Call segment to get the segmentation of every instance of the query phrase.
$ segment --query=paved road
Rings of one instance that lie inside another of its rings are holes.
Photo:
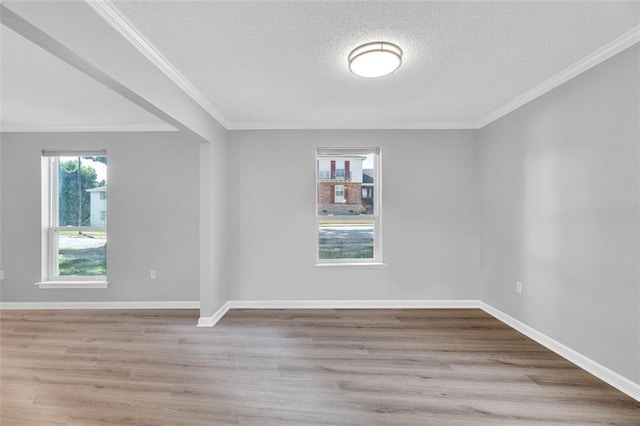
[[[323,247],[335,247],[347,245],[347,244],[352,247],[369,247],[373,245],[374,232],[372,226],[319,226],[319,244]]]
[[[82,249],[97,248],[101,247],[105,245],[108,240],[100,238],[95,238],[59,237],[59,249]]]

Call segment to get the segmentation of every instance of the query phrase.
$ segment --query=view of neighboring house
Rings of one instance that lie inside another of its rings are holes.
[[[362,203],[367,209],[367,213],[372,213],[373,206],[374,182],[374,169],[363,169],[363,177],[361,191]]]
[[[363,207],[363,162],[367,158],[363,156],[347,156],[341,157],[332,155],[330,156],[319,156],[317,162],[317,176],[318,188],[317,192],[318,202],[318,214],[357,214],[362,212]]]
[[[90,193],[90,226],[102,227],[106,227],[106,190],[107,192],[106,186],[102,186],[86,190]]]

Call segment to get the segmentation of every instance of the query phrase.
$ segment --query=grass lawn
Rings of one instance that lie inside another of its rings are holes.
[[[364,258],[373,259],[373,246],[369,247],[319,247],[319,259],[360,259]]]
[[[58,258],[59,266],[59,276],[101,276],[106,275],[106,233],[102,231],[89,232],[67,231],[62,230],[58,232],[59,239]]]
[[[319,243],[319,259],[373,259],[374,255],[374,218],[363,216],[331,216],[329,217],[322,217],[318,219]]]
[[[106,275],[106,245],[101,247],[82,249],[63,249],[59,250],[59,276],[70,276],[74,275],[85,276],[97,276]]]

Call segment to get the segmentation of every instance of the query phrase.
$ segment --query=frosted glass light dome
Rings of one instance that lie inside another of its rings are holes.
[[[402,62],[402,52],[401,48],[394,44],[387,42],[371,42],[362,45],[354,49],[348,56],[349,68],[351,72],[358,76],[371,78],[383,76],[391,73],[398,69]]]

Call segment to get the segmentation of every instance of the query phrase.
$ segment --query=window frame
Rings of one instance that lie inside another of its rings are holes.
[[[362,148],[318,147],[315,153],[315,163],[314,167],[315,173],[315,214],[316,218],[315,225],[315,262],[316,266],[351,266],[384,265],[383,261],[382,238],[382,192],[381,188],[382,170],[382,151],[380,147]],[[369,215],[358,215],[352,217],[348,215],[338,216],[347,222],[352,221],[356,223],[363,218],[373,219],[374,236],[373,247],[373,258],[320,259],[320,235],[319,231],[320,221],[328,216],[319,214],[319,182],[321,178],[318,166],[318,160],[323,156],[343,156],[367,155],[373,154],[374,167],[373,198],[373,213]]]
[[[346,202],[345,193],[345,185],[343,184],[335,184],[334,187],[335,188],[334,193],[334,197],[335,203],[344,203]],[[338,198],[340,198],[340,201],[338,201]],[[336,178],[337,180],[337,175]]]
[[[42,155],[43,178],[42,187],[43,232],[42,257],[42,282],[36,283],[42,288],[104,288],[108,285],[107,280],[107,275],[59,275],[59,243],[57,233],[61,231],[72,231],[103,232],[108,236],[107,222],[104,227],[96,226],[59,226],[59,157],[107,157],[106,150],[90,151],[51,151],[43,150]],[[105,200],[105,206],[109,202]],[[109,190],[107,186],[105,193]]]

